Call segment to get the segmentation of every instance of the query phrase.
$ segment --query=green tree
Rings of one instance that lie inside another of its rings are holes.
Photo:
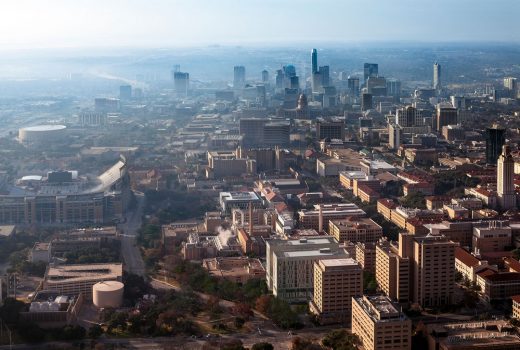
[[[88,337],[91,338],[95,339],[99,337],[103,334],[103,330],[101,326],[97,324],[96,324],[92,326],[91,326],[88,331]]]
[[[345,330],[334,330],[326,334],[322,341],[322,343],[324,346],[332,348],[334,350],[353,350],[357,349],[357,345],[359,344],[359,339],[356,335],[350,334]]]
[[[255,343],[251,348],[251,350],[274,350],[274,348],[272,344],[265,342],[261,342],[259,343]]]

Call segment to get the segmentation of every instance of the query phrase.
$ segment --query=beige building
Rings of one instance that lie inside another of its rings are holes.
[[[63,265],[50,266],[47,268],[43,282],[43,289],[46,290],[56,291],[63,295],[72,296],[76,296],[82,293],[86,300],[92,300],[92,286],[98,282],[107,281],[122,281],[122,264],[118,263],[110,263],[108,264],[85,264]]]
[[[360,264],[362,266],[363,270],[374,273],[375,271],[375,260],[376,258],[375,243],[356,243],[356,259]]]
[[[343,259],[337,259],[319,260],[314,263],[314,289],[313,298],[309,304],[310,311],[317,316],[321,324],[336,323],[350,323],[352,311],[352,297],[358,297],[363,295],[363,272],[359,264],[353,258],[345,258]]]
[[[512,301],[512,317],[517,319],[520,320],[520,295],[515,295],[511,297]]]
[[[512,230],[508,223],[503,221],[489,221],[473,228],[472,248],[475,253],[480,254],[490,252],[499,252],[508,250],[512,243]]]
[[[414,238],[414,301],[424,307],[434,307],[444,305],[452,304],[455,287],[454,274],[455,276],[455,249],[458,245],[458,243],[453,242],[443,236],[426,235],[428,236]]]
[[[310,300],[314,286],[314,262],[319,260],[332,259],[341,259],[349,257],[343,248],[342,249],[334,238],[330,236],[319,236],[315,237],[303,238],[299,240],[285,240],[277,239],[267,240],[266,245],[266,276],[268,288],[275,296],[290,302],[307,302]]]
[[[360,339],[364,349],[369,350],[407,350],[411,349],[411,339],[412,323],[391,301],[387,296],[364,296],[362,298],[352,298],[352,333],[356,334]]]
[[[316,204],[313,210],[301,210],[298,212],[300,224],[300,228],[310,229],[314,229],[319,232],[328,232],[329,228],[328,226],[330,220],[341,219],[345,219],[348,217],[363,217],[366,213],[355,204],[351,203],[336,203],[334,204]]]
[[[383,235],[382,227],[371,219],[366,218],[350,217],[351,218],[336,220],[331,220],[329,223],[329,234],[334,237],[335,237],[338,242],[351,241],[351,242],[372,243],[377,242]]]
[[[382,241],[376,244],[376,280],[380,290],[393,300],[397,301],[400,303],[407,303],[410,299],[410,274],[411,270],[409,257],[400,257],[398,247],[387,241]]]

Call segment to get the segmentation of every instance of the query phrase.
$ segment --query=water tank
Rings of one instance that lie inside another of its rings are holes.
[[[101,308],[116,308],[121,306],[123,299],[124,284],[118,281],[105,281],[103,282],[99,282],[94,285],[92,290],[93,298],[93,303],[96,307]]]

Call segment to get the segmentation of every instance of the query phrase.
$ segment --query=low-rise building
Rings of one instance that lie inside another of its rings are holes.
[[[30,260],[33,264],[34,263],[40,262],[49,263],[51,258],[51,244],[42,242],[36,242],[30,252]]]
[[[229,280],[238,283],[244,283],[251,279],[256,278],[265,279],[265,270],[259,259],[243,257],[215,257],[217,258],[204,259],[202,265],[212,276]]]
[[[359,242],[364,243],[375,243],[382,237],[383,233],[382,227],[371,219],[355,217],[349,217],[351,218],[336,220],[331,220],[329,223],[329,234],[334,237],[335,237],[338,242],[350,241],[355,243]]]
[[[43,282],[43,289],[47,290],[56,291],[63,295],[76,296],[83,294],[86,300],[92,300],[92,286],[98,282],[109,281],[121,281],[123,271],[121,263],[109,263],[107,264],[84,264],[62,265],[49,266],[46,271]]]
[[[514,332],[514,328],[504,320],[486,321],[477,322],[473,321],[465,322],[442,324],[436,323],[427,325],[426,330],[428,345],[428,350],[468,350],[472,349],[501,350],[511,350],[520,348],[520,337]]]

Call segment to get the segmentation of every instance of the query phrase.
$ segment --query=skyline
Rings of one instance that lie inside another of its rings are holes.
[[[100,0],[82,0],[71,2],[60,0],[45,3],[32,0],[23,0],[18,2],[4,4],[0,20],[0,49],[69,48],[108,47],[134,47],[139,48],[217,45],[275,45],[321,42],[325,43],[406,42],[518,42],[520,30],[515,24],[515,16],[520,10],[520,3],[513,0],[498,0],[490,7],[476,6],[474,1],[460,0],[455,3],[445,0],[417,5],[416,1],[405,0],[395,1],[390,4],[376,1],[350,0],[346,1],[326,0],[317,4],[309,0],[294,1],[284,0],[251,1],[225,0],[217,2],[206,0],[184,1],[148,0],[113,0],[107,3]]]

